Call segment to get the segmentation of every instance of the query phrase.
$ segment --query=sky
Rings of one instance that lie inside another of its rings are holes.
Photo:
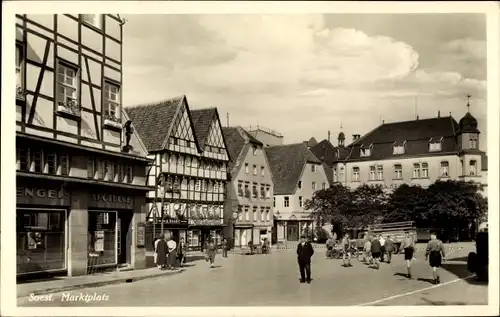
[[[314,137],[319,141],[327,138],[330,130],[334,146],[341,126],[349,144],[353,134],[365,134],[382,123],[412,120],[418,115],[421,119],[452,114],[457,122],[467,111],[467,94],[471,94],[470,111],[479,120],[480,148],[486,151],[486,18],[480,14],[348,14],[288,15],[232,15],[125,15],[123,54],[123,97],[125,106],[157,101],[185,94],[191,109],[217,106],[223,127],[227,125],[227,112],[230,126],[260,125],[284,134],[284,143],[297,143]]]

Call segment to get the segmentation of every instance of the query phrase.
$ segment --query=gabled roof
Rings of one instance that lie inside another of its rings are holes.
[[[241,134],[238,127],[223,127],[222,132],[226,141],[227,150],[229,154],[232,159],[228,163],[228,171],[231,172],[233,171],[234,165],[246,143],[245,140]]]
[[[126,113],[133,123],[136,130],[140,136],[144,144],[149,152],[162,150],[171,130],[175,117],[185,98],[184,94],[183,96],[173,98],[153,103],[134,106],[125,108]]]
[[[393,157],[403,157],[419,155],[438,155],[441,153],[446,153],[458,151],[458,145],[456,139],[456,134],[459,127],[457,122],[450,116],[448,117],[442,117],[409,121],[404,122],[386,123],[379,126],[364,136],[357,140],[349,146],[350,150],[349,160],[378,160]],[[429,141],[432,140],[441,141],[442,150],[437,152],[429,152]],[[404,155],[393,154],[393,148],[394,144],[401,144],[406,141]],[[360,148],[367,148],[373,144],[371,156],[366,157],[360,157]]]
[[[329,184],[332,185],[334,184],[333,173],[333,168],[327,164],[325,163],[322,164],[326,174],[327,179]]]
[[[343,160],[347,158],[349,154],[349,149],[344,147],[335,147],[331,142],[326,139],[324,139],[315,146],[309,149],[319,160],[325,163],[329,166],[333,166],[335,162]]]
[[[274,187],[274,193],[278,195],[293,194],[300,178],[304,167],[307,162],[311,163],[322,164],[307,147],[304,143],[297,143],[299,144],[294,144],[275,146],[265,148],[265,153],[267,157],[273,177]]]
[[[201,150],[204,150],[206,140],[210,132],[210,128],[211,128],[213,120],[217,113],[217,109],[214,107],[210,108],[200,109],[190,111],[193,125],[193,128],[195,131],[197,142]]]
[[[308,147],[312,147],[318,144],[317,140],[313,137],[312,137],[308,140],[310,141],[304,141],[304,142]]]

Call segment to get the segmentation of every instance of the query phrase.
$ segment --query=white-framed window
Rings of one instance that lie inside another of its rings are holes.
[[[284,207],[289,207],[289,198],[290,197],[286,196],[284,198]]]
[[[238,196],[242,197],[244,195],[243,190],[243,183],[244,182],[240,181],[238,183],[238,189],[237,187],[238,192]]]
[[[257,184],[254,183],[252,187],[252,197],[254,198],[258,198],[258,195]]]
[[[377,180],[383,180],[383,167],[382,165],[378,165],[377,168]]]
[[[393,155],[399,155],[404,154],[404,145],[394,145],[393,148]]]
[[[299,181],[298,184],[298,188],[301,189],[302,187],[302,181]]]
[[[429,145],[429,151],[432,152],[441,151],[442,145],[441,147],[441,142],[439,141],[431,141]]]
[[[95,27],[100,29],[102,26],[103,15],[101,14],[82,14],[82,21]]]
[[[397,164],[395,165],[394,166],[394,173],[395,173],[394,175],[395,179],[400,179],[404,178],[402,176],[402,166],[401,164]]]
[[[266,193],[265,197],[268,198],[270,198],[270,187],[268,187],[270,186],[266,187]]]
[[[369,157],[371,154],[372,150],[372,146],[368,147],[370,148],[363,148],[363,146],[360,150],[360,157]]]
[[[266,213],[266,221],[270,221],[270,208],[267,208]]]
[[[16,87],[24,88],[23,87],[23,47],[20,45],[16,45]]]
[[[257,222],[258,218],[257,217],[257,207],[254,206],[253,209],[253,215],[252,220],[253,222]]]
[[[261,176],[265,176],[265,169],[262,165],[261,168]]]
[[[41,150],[37,150],[33,152],[33,165],[32,163],[33,172],[43,173],[43,153]]]
[[[260,210],[260,221],[263,222],[265,221],[265,211],[264,207],[261,207]]]
[[[250,216],[249,208],[247,205],[245,208],[245,221],[249,221],[250,219],[249,220]]]
[[[201,180],[196,180],[195,187],[195,191],[198,191],[198,193],[201,189]]]
[[[104,96],[104,115],[115,121],[119,121],[121,117],[120,108],[120,87],[117,85],[108,81],[105,81]]]
[[[440,172],[441,177],[449,177],[449,162],[445,161],[444,161],[439,165],[441,165]]]
[[[56,153],[46,153],[46,159],[45,157],[47,168],[47,173],[52,174],[56,174],[57,170],[57,157]]]
[[[429,177],[428,170],[428,163],[422,163],[421,166],[422,176],[421,174],[422,178],[427,178]]]
[[[17,148],[17,156],[18,156],[17,160],[19,161],[18,168],[19,170],[24,171],[29,171],[30,167],[30,150],[28,147],[27,149],[21,148]]]
[[[369,175],[369,180],[375,180],[376,176],[376,167],[374,166],[370,166]]]
[[[250,186],[248,182],[245,182],[244,191],[244,195],[245,197],[250,198],[250,190],[249,188]]]
[[[474,176],[477,175],[477,164],[476,160],[470,160],[469,165],[469,174],[470,176]]]
[[[478,141],[477,143],[477,137],[473,136],[471,136],[469,140],[470,144],[470,148],[473,149],[477,149],[478,146],[477,145]]]
[[[353,167],[352,172],[352,181],[359,181],[360,179],[360,168],[358,167]]]
[[[58,158],[58,162],[59,168],[58,174],[63,175],[68,175],[69,173],[70,166],[69,155],[66,153],[61,153],[56,157]]]
[[[316,182],[312,182],[312,190],[316,190]]]
[[[252,152],[255,157],[257,154],[257,147],[255,146],[252,147]]]
[[[339,170],[339,179],[340,181],[344,181],[345,180],[344,175],[344,168],[342,165]]]
[[[299,207],[303,207],[303,200],[302,196],[299,196]]]
[[[421,167],[419,163],[414,163],[413,168],[413,178],[420,178],[421,172]]]
[[[238,206],[238,220],[241,221],[243,220],[243,210],[242,206]]]
[[[253,165],[253,175],[257,175],[257,165]]]
[[[333,181],[336,182],[338,181],[338,177],[337,170],[335,167],[333,170]]]
[[[249,172],[249,164],[247,163],[245,163],[245,173],[248,174]]]
[[[315,173],[314,172],[316,171],[316,166],[315,165],[311,165],[311,172]]]
[[[76,102],[77,98],[78,77],[77,79],[78,70],[77,68],[61,61],[59,61],[57,67],[58,96],[58,102],[65,105],[71,102]]]

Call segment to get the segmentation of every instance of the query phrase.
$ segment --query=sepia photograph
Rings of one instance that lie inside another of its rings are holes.
[[[498,222],[492,222],[490,213],[498,213],[498,135],[487,133],[498,124],[498,104],[491,104],[492,89],[498,90],[498,75],[491,75],[490,36],[487,11],[383,12],[340,11],[331,3],[310,10],[287,12],[285,3],[261,2],[262,10],[225,12],[223,1],[218,11],[186,9],[158,10],[117,1],[100,9],[98,2],[76,7],[62,1],[63,6],[30,11],[29,3],[9,11],[13,32],[1,35],[15,59],[3,60],[2,78],[9,78],[9,98],[2,98],[2,275],[7,266],[12,287],[6,288],[2,277],[2,294],[12,293],[13,305],[32,315],[37,309],[73,308],[65,314],[79,314],[75,308],[123,307],[118,314],[132,314],[126,307],[160,308],[166,315],[194,307],[223,308],[236,317],[235,308],[261,307],[257,315],[267,315],[275,307],[323,307],[326,316],[336,307],[396,307],[392,314],[425,307],[477,306],[477,313],[488,314],[488,304],[498,308],[498,298],[492,303],[491,261],[496,262],[493,278],[498,291],[498,253],[490,254],[491,233],[498,237]]]

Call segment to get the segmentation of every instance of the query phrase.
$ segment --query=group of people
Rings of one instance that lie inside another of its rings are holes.
[[[154,262],[160,270],[166,270],[164,269],[174,270],[177,265],[182,266],[186,261],[187,249],[187,245],[184,240],[184,238],[181,238],[178,244],[169,234],[164,234],[163,236],[159,236],[155,239],[154,246]]]
[[[358,248],[363,251],[363,261],[374,267],[378,270],[380,266],[379,262],[384,262],[385,256],[387,257],[387,263],[390,264],[392,259],[392,255],[396,249],[395,243],[390,235],[385,238],[379,234],[374,236],[370,235],[365,235],[364,239],[359,241]],[[437,284],[440,283],[439,268],[445,259],[445,252],[443,244],[441,240],[437,239],[437,234],[433,231],[430,235],[430,240],[427,245],[425,256],[426,261],[429,260],[429,264],[433,271],[433,283]],[[415,259],[414,255],[415,249],[415,241],[412,237],[409,232],[405,232],[405,236],[400,246],[400,253],[404,253],[404,257],[407,271],[406,275],[408,279],[412,279],[412,263]],[[342,239],[341,244],[343,252],[343,260],[342,265],[345,267],[352,267],[351,262],[351,242],[347,232]],[[335,233],[333,238],[327,240],[327,252],[332,250],[337,243]],[[310,259],[308,265],[304,267],[306,271],[309,271],[308,280],[310,279]],[[296,253],[299,254],[300,243]],[[302,268],[300,268],[301,274],[303,278]],[[301,262],[299,261],[299,267]]]

